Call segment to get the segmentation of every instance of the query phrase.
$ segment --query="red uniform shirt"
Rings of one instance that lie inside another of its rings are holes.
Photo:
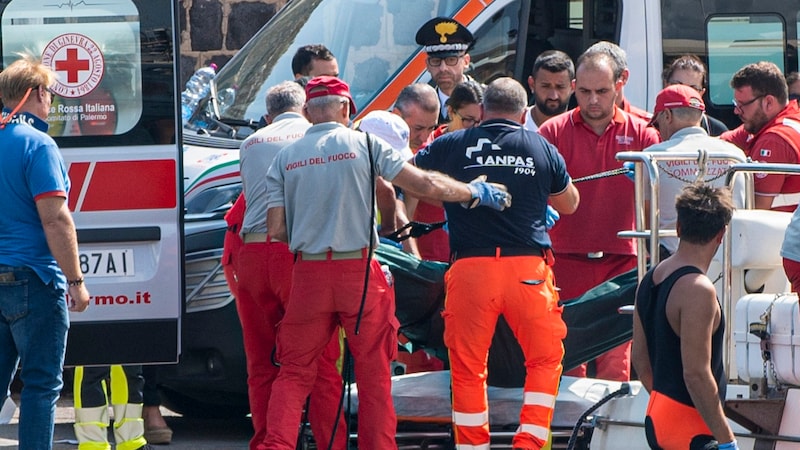
[[[800,162],[800,110],[796,101],[792,101],[774,118],[770,121],[757,133],[753,135],[748,134],[741,126],[729,132],[723,134],[721,138],[741,147],[754,162],[779,163],[785,163],[796,164]],[[793,175],[776,174],[772,175],[760,174],[754,174],[754,190],[756,194],[776,197],[773,201],[772,210],[792,211],[796,208],[800,195],[784,195],[800,193],[800,177]]]
[[[450,262],[450,255],[449,236],[444,229],[440,228],[417,238],[417,248],[422,259],[443,262]],[[434,205],[420,200],[417,205],[413,218],[410,220],[430,224],[447,220],[443,206]],[[446,123],[436,129],[423,144],[415,153],[421,149],[427,147],[435,138],[440,136],[446,132]]]
[[[624,176],[612,176],[577,184],[581,199],[577,212],[571,215],[563,215],[550,232],[553,246],[557,253],[587,253],[601,251],[612,254],[635,255],[635,245],[633,240],[617,238],[617,232],[635,227],[634,204],[634,184]],[[538,131],[550,142],[556,146],[564,158],[570,175],[575,178],[622,167],[622,163],[615,158],[616,153],[623,151],[639,151],[660,141],[658,133],[647,122],[616,108],[613,119],[599,137],[582,118],[577,108],[546,121]]]
[[[649,123],[652,118],[652,114],[649,112],[633,105],[626,99],[623,100],[620,106],[622,110],[646,121]]]

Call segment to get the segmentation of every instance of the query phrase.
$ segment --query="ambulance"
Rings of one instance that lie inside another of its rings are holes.
[[[182,159],[176,89],[178,36],[176,2],[165,0],[105,0],[98,2],[71,0],[12,0],[0,2],[0,54],[5,68],[23,53],[38,57],[57,73],[48,131],[58,144],[68,168],[71,185],[68,201],[77,229],[81,268],[91,295],[90,306],[84,313],[71,313],[66,365],[97,365],[131,363],[176,363],[180,349],[180,321],[183,304],[183,214]]]
[[[798,70],[798,31],[800,20],[800,2],[780,0],[534,0],[292,0],[251,39],[219,72],[209,94],[186,125],[183,134],[186,161],[196,162],[187,181],[186,202],[194,202],[201,193],[223,209],[238,192],[240,181],[236,165],[238,144],[261,125],[266,111],[265,98],[268,88],[292,77],[291,59],[298,46],[314,43],[326,44],[339,61],[340,77],[349,83],[359,113],[356,119],[373,109],[389,109],[401,89],[410,83],[430,81],[425,69],[425,55],[413,39],[418,27],[436,16],[452,17],[469,28],[477,40],[470,52],[469,75],[483,83],[507,75],[525,84],[536,56],[544,50],[557,49],[568,53],[574,60],[590,45],[603,39],[617,43],[626,51],[631,76],[623,91],[631,104],[652,111],[657,93],[662,89],[662,69],[677,57],[690,53],[699,56],[709,69],[705,101],[709,114],[725,122],[730,129],[738,125],[729,80],[740,67],[756,61],[770,60],[787,73]],[[201,361],[210,362],[206,376],[225,386],[225,396],[193,395],[195,405],[209,404],[234,392],[246,393],[245,380],[231,377],[244,362],[230,342],[234,305],[222,294],[214,300],[196,304],[203,307],[192,313],[188,301],[185,322],[201,321],[207,330],[213,324],[226,335],[203,336],[203,344],[196,347],[195,380],[203,378]],[[642,440],[632,439],[624,442],[617,439],[604,447],[597,442],[591,448],[642,448]],[[222,268],[218,267],[207,278],[217,280]],[[627,419],[621,419],[620,427],[629,426]],[[213,359],[202,359],[202,355],[214,355]]]

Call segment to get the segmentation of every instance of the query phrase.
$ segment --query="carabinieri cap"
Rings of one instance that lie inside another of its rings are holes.
[[[445,17],[437,17],[430,20],[420,27],[416,34],[416,41],[429,56],[440,57],[454,56],[459,55],[465,52],[471,47],[474,42],[474,38],[471,32],[463,25],[451,18]]]

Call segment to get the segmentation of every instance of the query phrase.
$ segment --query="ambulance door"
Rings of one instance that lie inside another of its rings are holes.
[[[3,66],[7,66],[22,53],[32,54],[51,67],[58,77],[53,89],[55,95],[49,118],[49,134],[55,138],[67,163],[71,184],[68,203],[77,225],[81,267],[92,297],[87,312],[72,314],[67,351],[67,365],[127,363],[175,362],[179,352],[179,331],[183,289],[181,164],[176,125],[176,50],[175,2],[168,0],[104,0],[100,2],[34,0],[13,0],[0,2],[0,40]]]

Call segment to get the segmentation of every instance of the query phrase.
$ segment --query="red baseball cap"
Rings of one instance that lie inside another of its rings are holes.
[[[307,82],[305,89],[307,100],[330,95],[336,95],[346,97],[349,101],[350,114],[355,115],[357,111],[354,102],[350,93],[348,84],[336,77],[330,76],[318,76]]]
[[[685,85],[675,84],[666,87],[657,95],[655,108],[653,114],[650,124],[652,125],[659,114],[664,110],[669,109],[687,107],[697,109],[701,111],[705,111],[705,106],[701,94],[693,88]]]

